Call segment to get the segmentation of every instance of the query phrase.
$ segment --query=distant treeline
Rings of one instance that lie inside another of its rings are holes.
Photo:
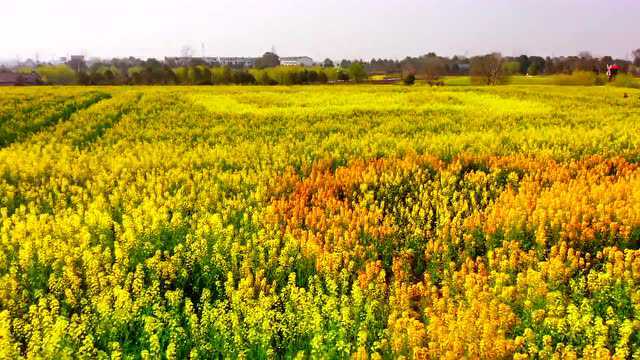
[[[46,84],[119,85],[218,85],[231,84],[288,85],[345,82],[364,82],[372,75],[384,78],[406,78],[411,76],[431,81],[443,76],[466,75],[474,75],[474,68],[478,68],[489,55],[468,58],[459,56],[445,57],[431,53],[418,57],[408,57],[402,60],[383,59],[359,60],[345,60],[335,63],[328,58],[315,67],[298,67],[280,66],[277,55],[267,52],[258,61],[255,68],[234,67],[205,64],[199,57],[181,67],[154,59],[142,60],[134,58],[114,59],[109,61],[93,62],[88,66],[84,61],[57,65],[40,65],[35,68],[18,69],[23,72],[36,72]],[[605,73],[608,64],[618,64],[624,73],[640,74],[640,49],[633,51],[634,60],[615,59],[609,56],[595,57],[585,51],[576,56],[560,57],[546,57],[522,55],[515,57],[500,57],[500,75],[535,75],[568,74],[585,71],[600,74]],[[497,54],[491,54],[492,59]]]
[[[44,83],[64,85],[76,84],[87,85],[226,85],[230,84],[247,85],[286,85],[319,84],[354,81],[359,82],[367,80],[367,74],[362,64],[355,63],[345,69],[339,68],[277,66],[272,68],[260,69],[255,68],[247,69],[232,68],[228,66],[214,67],[199,65],[176,67],[171,67],[154,60],[150,60],[138,65],[126,68],[121,68],[112,64],[94,64],[86,70],[75,72],[67,64],[55,65],[41,65],[35,69]],[[30,69],[22,69],[22,71],[33,71]]]
[[[570,74],[576,71],[592,71],[598,73],[604,73],[608,64],[617,64],[622,67],[623,72],[640,72],[640,48],[633,52],[634,60],[616,59],[610,56],[596,57],[587,52],[583,52],[576,56],[548,57],[522,55],[515,57],[501,56],[505,72],[511,75],[535,75]],[[473,61],[483,57],[487,55],[467,58],[456,56],[450,58],[436,55],[435,53],[430,53],[420,57],[408,57],[400,61],[384,59],[373,59],[368,62],[358,61],[364,64],[367,73],[392,73],[396,72],[433,75],[469,75]],[[353,62],[344,60],[341,65],[348,65]]]

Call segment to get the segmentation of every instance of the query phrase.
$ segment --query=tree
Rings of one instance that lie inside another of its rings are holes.
[[[115,84],[116,82],[116,77],[114,73],[111,69],[107,69],[104,73],[105,81],[107,84]]]
[[[423,70],[425,77],[425,81],[432,81],[437,80],[446,73],[446,67],[443,60],[441,58],[434,56],[429,56],[424,59],[424,65]]]
[[[361,82],[367,79],[367,74],[364,67],[362,63],[358,62],[353,62],[349,68],[349,73],[352,79],[356,82]]]
[[[174,83],[176,79],[174,72],[169,67],[164,65],[156,59],[151,58],[144,62],[140,65],[129,68],[129,73],[134,83],[141,84],[163,84]],[[134,75],[138,74],[134,79]]]
[[[224,66],[222,69],[221,83],[224,84],[228,84],[232,82],[232,71],[230,67],[228,66]]]
[[[84,72],[88,71],[86,70],[88,69],[83,57],[76,57],[72,56],[71,58],[66,64],[77,73]]]
[[[640,67],[640,48],[635,50],[632,53],[634,58],[634,62],[633,62],[635,66]]]
[[[520,55],[517,60],[519,64],[519,72],[524,75],[529,73],[529,68],[531,64],[530,61],[529,57],[526,55]]]
[[[308,75],[307,78],[309,83],[316,83],[318,80],[318,72],[317,72],[314,70],[308,70],[310,71],[305,70],[305,73],[306,71]]]
[[[528,74],[531,75],[538,75],[542,73],[546,70],[546,61],[543,57],[537,56],[532,56],[530,57],[529,58],[529,63]]]
[[[327,74],[323,71],[321,71],[318,73],[318,77],[317,82],[322,84],[326,84],[328,82],[328,78]]]
[[[38,73],[45,83],[59,85],[64,85],[73,84],[78,81],[78,76],[68,65],[62,64],[60,65],[42,65],[37,68],[36,71]]]
[[[508,75],[515,75],[521,72],[521,64],[517,61],[508,61],[503,64],[503,68],[504,72]]]
[[[166,65],[162,66],[162,71],[165,85],[166,84],[175,84],[179,81],[178,80],[176,75],[170,67]],[[209,84],[210,82],[210,76],[209,78]]]
[[[178,67],[173,70],[174,75],[178,84],[187,84],[189,83],[188,74],[188,68],[184,67]]]
[[[500,53],[493,53],[482,56],[478,56],[471,59],[471,66],[470,71],[472,83],[476,84],[495,85],[505,82],[506,79],[503,68],[504,60]]]
[[[336,80],[341,81],[349,81],[349,74],[341,69],[339,69],[336,73]]]
[[[84,85],[91,85],[91,77],[84,71],[80,71],[78,74],[78,80],[79,84]]]
[[[286,83],[289,85],[298,85],[302,83],[302,81],[300,78],[299,74],[295,71],[288,71],[286,77]]]
[[[245,70],[237,70],[235,71],[234,71],[232,76],[233,80],[232,79],[233,83],[238,84],[244,85],[249,84],[255,84],[256,80],[254,76],[250,73]]]
[[[101,85],[106,83],[106,80],[104,76],[101,72],[94,72],[88,74],[89,83],[92,85]]]
[[[275,85],[278,83],[270,77],[267,71],[262,71],[259,76],[258,81],[259,84],[262,85]]]
[[[587,51],[583,51],[579,53],[577,62],[576,67],[577,70],[588,71],[594,71],[596,67],[596,61],[593,57],[591,53]]]
[[[260,69],[275,67],[280,65],[280,60],[278,55],[272,52],[265,52],[256,62],[256,67]]]
[[[529,66],[528,70],[528,74],[534,76],[540,74],[541,71],[538,63],[531,63]]]
[[[331,59],[327,58],[323,61],[323,67],[328,68],[333,68],[335,66],[334,63]]]
[[[417,72],[415,64],[411,61],[407,61],[407,59],[405,59],[402,66],[401,67],[401,77],[405,78],[404,77],[410,74],[414,74],[414,76]]]
[[[191,68],[190,66],[188,73],[188,77],[190,84],[197,85],[201,85],[204,81],[204,75],[200,67],[198,66],[192,66]]]
[[[205,85],[212,85],[212,73],[210,69],[208,67],[204,66],[202,68],[202,84]]]
[[[135,72],[131,74],[131,84],[136,85],[140,85],[144,84],[144,82],[142,78],[142,73],[140,72]]]

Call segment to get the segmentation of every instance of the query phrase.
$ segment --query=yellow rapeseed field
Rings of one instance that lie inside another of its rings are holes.
[[[640,91],[613,87],[521,86],[478,87],[362,86],[240,87],[50,87],[0,88],[0,358],[173,359],[216,359],[220,358],[415,359],[640,359]]]

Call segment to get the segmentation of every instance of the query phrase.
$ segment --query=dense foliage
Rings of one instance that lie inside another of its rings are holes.
[[[312,87],[12,88],[1,89],[0,120],[11,136],[0,151],[0,358],[353,358],[613,358],[640,358],[640,92],[634,89],[534,86],[432,88],[395,86]]]
[[[575,56],[546,57],[521,55],[517,57],[500,55],[495,53],[468,58],[463,56],[443,57],[432,52],[416,57],[406,57],[401,60],[386,59],[354,60],[344,60],[334,63],[330,58],[313,67],[281,66],[278,55],[268,52],[256,60],[255,67],[246,68],[247,64],[223,65],[214,58],[190,57],[141,60],[136,57],[92,60],[89,65],[82,59],[73,59],[60,65],[36,64],[31,60],[16,66],[15,70],[28,74],[35,72],[44,83],[52,85],[80,84],[85,85],[228,85],[232,84],[241,85],[257,84],[262,85],[277,85],[321,84],[337,81],[348,81],[359,82],[377,77],[386,78],[403,78],[413,75],[430,83],[437,81],[444,76],[472,76],[475,85],[488,84],[504,84],[507,76],[528,75],[559,75],[553,84],[562,85],[594,85],[604,81],[597,78],[606,78],[607,66],[613,64],[620,66],[626,77],[619,82],[620,86],[640,88],[636,77],[640,75],[640,49],[633,51],[634,61],[613,58],[609,56],[595,57],[588,52],[582,52]]]

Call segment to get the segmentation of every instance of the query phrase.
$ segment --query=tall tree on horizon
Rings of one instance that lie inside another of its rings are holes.
[[[493,53],[481,56],[477,56],[471,59],[471,68],[470,70],[472,83],[477,84],[492,85],[496,85],[504,82],[506,78],[504,72],[503,65],[505,61],[500,53]]]
[[[273,52],[265,52],[256,62],[256,67],[260,69],[275,67],[279,66],[280,64],[280,59],[278,55]]]
[[[350,65],[349,69],[349,73],[351,78],[356,82],[361,82],[367,79],[367,73],[365,70],[364,65],[360,62],[354,62]]]
[[[640,67],[640,48],[637,49],[632,52],[632,53],[634,57],[633,63],[635,64],[633,65]]]

